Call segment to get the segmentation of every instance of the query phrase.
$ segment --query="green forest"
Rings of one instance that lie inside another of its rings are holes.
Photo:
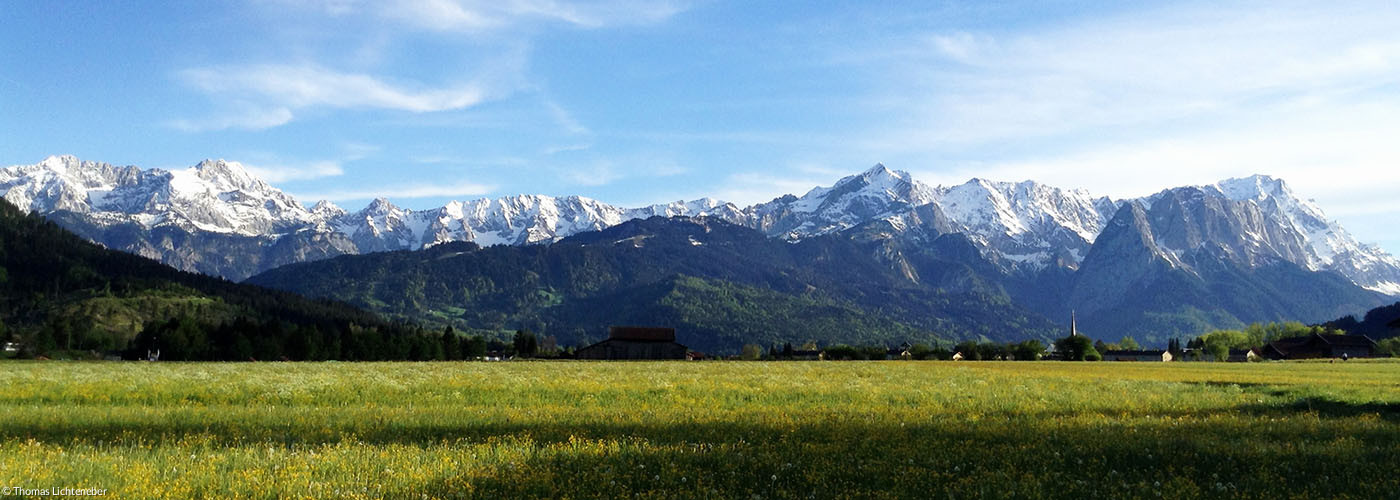
[[[106,249],[86,241],[37,216],[27,214],[0,199],[0,340],[18,346],[15,356],[81,358],[111,357],[144,358],[159,351],[162,359],[182,360],[315,359],[441,359],[441,332],[428,332],[411,324],[385,321],[375,314],[332,300],[311,300],[292,293],[234,283],[217,278],[180,271],[139,256]]]
[[[440,328],[535,331],[573,345],[601,339],[610,324],[666,325],[678,329],[680,343],[707,352],[737,353],[743,343],[773,344],[819,342],[894,346],[904,342],[949,343],[955,339],[1018,340],[1027,338],[1054,339],[1061,327],[1014,304],[1000,287],[981,281],[975,271],[955,259],[930,252],[911,264],[907,272],[872,257],[875,245],[837,236],[813,238],[795,244],[768,238],[756,231],[713,220],[656,218],[629,222],[597,232],[580,234],[551,245],[479,247],[469,242],[444,243],[424,250],[374,253],[285,266],[251,278],[247,282],[322,298],[344,301],[390,317]]]

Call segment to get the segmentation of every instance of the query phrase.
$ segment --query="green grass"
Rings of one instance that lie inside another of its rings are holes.
[[[545,497],[844,498],[849,497],[996,498],[1382,498],[1400,491],[1393,465],[1400,462],[1400,363],[1354,361],[1347,363],[1181,364],[983,362],[331,363],[206,364],[6,362],[0,371],[0,484],[30,487],[98,487],[120,498],[450,498]]]

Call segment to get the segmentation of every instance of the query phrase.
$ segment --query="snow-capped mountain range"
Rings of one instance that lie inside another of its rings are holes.
[[[1239,262],[1251,265],[1279,258],[1313,271],[1334,271],[1371,290],[1400,296],[1400,262],[1377,247],[1361,244],[1311,202],[1297,198],[1281,180],[1263,176],[1227,180],[1213,185],[1175,188],[1138,200],[1115,200],[1029,181],[1014,183],[974,179],[957,186],[929,186],[882,164],[799,196],[787,195],[748,208],[709,198],[627,209],[579,196],[522,195],[453,202],[438,208],[409,211],[381,198],[352,213],[323,200],[308,209],[292,197],[256,178],[236,162],[209,159],[185,170],[141,169],[55,156],[36,164],[0,168],[0,194],[16,206],[48,216],[96,242],[161,260],[181,268],[240,279],[279,265],[349,253],[417,249],[448,241],[472,241],[482,245],[549,243],[580,232],[599,230],[632,219],[660,216],[708,216],[760,230],[771,237],[794,240],[841,232],[872,223],[882,224],[890,239],[960,232],[1008,273],[1034,273],[1049,267],[1078,268],[1115,213],[1131,202],[1148,208],[1161,258],[1189,268],[1182,255],[1206,247],[1219,248]],[[249,256],[229,251],[231,244]]]

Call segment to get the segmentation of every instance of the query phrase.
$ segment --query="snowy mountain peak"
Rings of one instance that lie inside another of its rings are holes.
[[[839,188],[858,181],[875,189],[882,189],[893,192],[900,190],[902,186],[906,186],[914,182],[911,175],[904,171],[890,169],[881,163],[877,164],[858,175],[849,176],[842,179],[834,185],[833,189]]]
[[[1257,174],[1246,177],[1226,179],[1215,184],[1215,186],[1232,199],[1239,200],[1265,197],[1269,195],[1280,195],[1286,191],[1286,185],[1281,179],[1277,179],[1267,175]]]
[[[362,212],[369,215],[383,215],[401,211],[401,209],[389,201],[387,198],[380,197],[374,199]]]
[[[72,155],[53,155],[46,158],[37,165],[41,168],[61,173],[71,168],[76,168],[81,165],[81,161],[76,157]]]
[[[859,177],[869,182],[884,178],[892,178],[900,180],[907,181],[911,178],[908,172],[892,170],[887,167],[882,163],[878,163],[860,174]]]
[[[59,212],[75,214],[100,243],[163,259],[182,268],[240,278],[265,269],[267,265],[373,251],[413,249],[448,241],[474,241],[481,245],[542,243],[644,217],[707,216],[758,229],[772,237],[795,240],[844,231],[873,222],[889,222],[880,238],[921,238],[927,236],[923,215],[936,214],[936,233],[961,232],[987,259],[1008,272],[1026,270],[1034,272],[1052,266],[1078,268],[1111,218],[1126,203],[1029,181],[997,182],[977,177],[954,187],[929,187],[906,173],[880,164],[800,196],[787,195],[745,209],[710,197],[627,209],[579,196],[521,195],[453,202],[434,209],[407,210],[381,197],[354,214],[323,200],[308,209],[232,161],[205,160],[190,168],[173,170],[115,167],[62,154],[37,163],[0,169],[0,195],[23,209],[47,215]],[[1163,252],[1175,256],[1201,248],[1222,249],[1247,265],[1284,259],[1313,270],[1333,270],[1368,288],[1400,295],[1400,262],[1378,248],[1361,244],[1308,200],[1299,199],[1282,180],[1261,174],[1207,185],[1170,190],[1133,202],[1152,207],[1153,224],[1168,224],[1153,236]],[[225,255],[228,241],[204,236],[248,238],[254,248],[277,249],[278,257],[262,260]],[[187,232],[186,243],[131,237],[161,227]]]
[[[217,186],[235,189],[262,190],[266,188],[265,184],[247,171],[244,166],[236,162],[226,161],[222,159],[216,160],[206,159],[193,167],[197,176]]]
[[[327,219],[346,215],[347,211],[335,204],[327,200],[320,200],[309,210],[320,218]]]
[[[1000,259],[1012,266],[1040,269],[1055,263],[1071,267],[1077,266],[1107,222],[1118,209],[1116,204],[1082,190],[1067,190],[1030,181],[1014,182],[998,182],[980,178],[974,178],[960,185],[937,188],[937,203],[952,223],[976,243],[991,257]]]
[[[1224,180],[1212,185],[1198,187],[1203,191],[1232,201],[1249,203],[1257,207],[1264,216],[1274,221],[1274,225],[1282,227],[1299,246],[1298,257],[1287,259],[1310,270],[1331,270],[1346,276],[1358,284],[1369,289],[1393,295],[1400,295],[1400,262],[1379,248],[1360,243],[1336,221],[1328,219],[1324,212],[1312,201],[1298,198],[1282,179],[1257,174],[1247,177]]]

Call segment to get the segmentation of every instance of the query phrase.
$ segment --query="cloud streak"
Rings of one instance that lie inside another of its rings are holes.
[[[529,22],[556,22],[583,28],[594,29],[610,26],[648,24],[664,20],[685,9],[684,4],[668,1],[630,1],[561,2],[550,0],[401,0],[397,1],[373,2],[378,8],[371,8],[377,16],[427,30],[475,33],[501,30]]]
[[[354,109],[374,108],[418,112],[431,112],[466,108],[481,102],[486,94],[479,86],[472,84],[443,89],[426,89],[395,85],[366,74],[344,73],[313,65],[270,65],[218,66],[189,69],[179,72],[179,78],[189,85],[207,94],[251,99],[277,103],[284,110],[318,106]]]
[[[270,183],[276,183],[292,181],[310,180],[343,175],[344,171],[338,162],[328,161],[323,161],[300,165],[260,166],[244,164],[245,169],[263,181]]]
[[[174,128],[186,132],[199,132],[230,129],[258,130],[276,127],[291,122],[294,116],[291,110],[285,107],[278,106],[268,107],[246,106],[234,106],[221,114],[201,119],[182,119],[170,120],[169,125]]]
[[[874,148],[934,150],[1040,137],[1074,137],[1106,128],[1149,128],[1247,110],[1275,100],[1350,89],[1358,85],[1393,85],[1400,77],[1400,33],[1392,28],[1400,21],[1400,12],[1375,6],[1279,2],[1266,5],[1190,6],[1137,11],[1110,17],[1095,17],[1011,35],[970,31],[922,32],[877,41],[877,46],[840,50],[830,58],[837,65],[870,66],[888,76],[868,97],[875,105],[900,110],[904,119],[869,140]]]
[[[495,186],[468,182],[457,183],[421,183],[383,186],[370,189],[356,189],[301,193],[297,194],[297,199],[339,201],[381,198],[394,199],[409,199],[443,197],[458,197],[483,196],[496,190]]]

